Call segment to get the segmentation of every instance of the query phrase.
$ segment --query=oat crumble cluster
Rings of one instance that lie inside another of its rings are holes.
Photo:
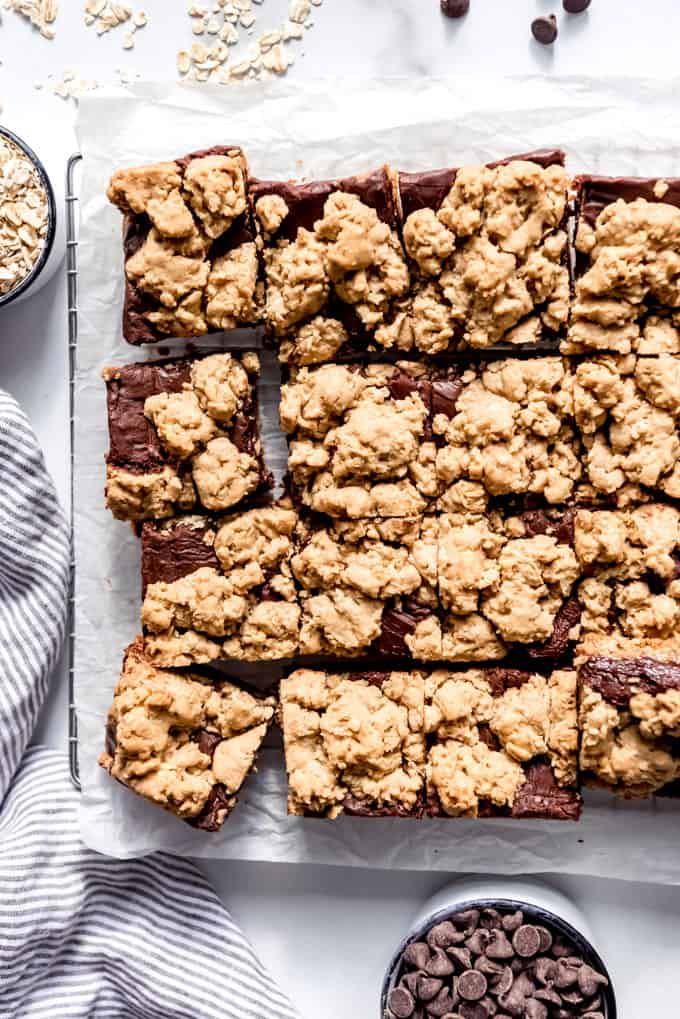
[[[598,785],[628,799],[680,793],[680,317],[675,287],[680,268],[680,182],[567,177],[559,152],[482,167],[397,175],[387,168],[359,177],[300,184],[251,180],[238,148],[119,172],[108,195],[126,213],[126,337],[134,343],[261,322],[284,367],[279,414],[289,447],[284,497],[271,501],[257,418],[257,355],[210,352],[107,370],[110,440],[106,499],[115,516],[141,526],[143,632],[128,652],[111,712],[104,766],[121,782],[200,827],[215,830],[228,815],[274,714],[276,701],[184,671],[223,663],[269,663],[283,671],[276,712],[283,734],[290,814],[306,817],[497,817],[578,820],[582,785]],[[578,225],[571,294],[568,234],[572,198]]]

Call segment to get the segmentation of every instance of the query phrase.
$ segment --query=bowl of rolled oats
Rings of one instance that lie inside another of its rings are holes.
[[[0,307],[15,301],[46,281],[45,267],[54,243],[57,224],[56,204],[53,189],[42,162],[30,147],[9,129],[0,125]]]

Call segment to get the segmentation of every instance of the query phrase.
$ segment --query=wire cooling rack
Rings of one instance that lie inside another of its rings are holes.
[[[76,172],[82,158],[80,154],[75,154],[68,160],[66,182],[66,223],[67,237],[66,260],[69,363],[69,416],[70,472],[69,508],[71,553],[67,631],[68,696],[69,766],[71,780],[76,789],[81,790],[78,754],[78,723],[75,702],[74,675],[75,661],[75,596],[74,507],[75,394],[75,382],[78,328],[78,224],[76,182]]]

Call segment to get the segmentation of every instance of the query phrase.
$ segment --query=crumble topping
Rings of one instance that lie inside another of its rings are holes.
[[[210,267],[205,258],[205,246],[197,231],[179,242],[163,237],[155,227],[150,230],[142,246],[126,261],[125,270],[129,279],[142,290],[157,300],[164,308],[175,309],[183,298],[203,289],[207,283]]]
[[[285,363],[303,366],[331,361],[349,338],[344,326],[337,320],[318,315],[301,326],[279,344],[279,360]]]
[[[166,466],[158,471],[139,474],[108,464],[106,474],[106,504],[116,518],[122,520],[139,521],[152,518],[160,519],[172,516],[180,509],[190,510],[194,506],[196,498],[193,484],[190,478],[181,476],[172,466]]]
[[[437,438],[436,473],[441,486],[450,486],[464,480],[482,485],[490,495],[530,493],[540,494],[550,503],[567,502],[581,473],[577,441],[573,428],[573,378],[569,366],[562,359],[549,357],[529,360],[509,359],[466,370],[461,379],[462,387],[451,417],[439,412],[434,418],[433,430]]]
[[[431,209],[418,210],[408,217],[403,230],[407,253],[415,261],[422,276],[433,281],[420,294],[420,308],[413,307],[413,340],[416,348],[434,353],[445,349],[454,335],[461,346],[484,348],[502,341],[514,343],[533,342],[541,336],[542,327],[556,332],[567,322],[569,295],[568,271],[564,261],[568,239],[562,226],[567,200],[567,175],[561,166],[542,167],[529,161],[517,160],[498,167],[468,166],[459,170],[449,193],[436,213]],[[420,321],[423,310],[427,321]]]
[[[180,459],[187,459],[219,432],[216,422],[202,410],[197,395],[193,390],[187,388],[178,393],[163,392],[147,398],[144,407],[144,413],[152,421],[160,439],[169,454]]]
[[[281,683],[281,717],[289,785],[289,814],[312,813],[335,817],[342,813],[348,797],[368,810],[386,808],[395,812],[414,812],[424,789],[425,742],[423,728],[424,680],[420,673],[387,673],[379,684],[343,673],[335,674],[298,669]]]
[[[621,354],[649,352],[649,344],[677,347],[677,324],[668,322],[661,327],[665,336],[663,340],[657,331],[658,317],[649,310],[658,305],[674,310],[680,306],[680,285],[678,281],[678,250],[680,246],[680,209],[663,202],[651,202],[641,198],[629,202],[620,199],[605,207],[598,216],[594,226],[582,219],[577,230],[576,250],[589,261],[587,269],[577,280],[568,337],[563,347],[564,352],[614,351]]]
[[[481,800],[499,807],[511,808],[526,777],[523,766],[538,758],[548,758],[558,785],[573,786],[576,782],[577,727],[576,722],[576,674],[571,671],[557,671],[548,678],[530,674],[518,685],[504,685],[500,692],[494,690],[490,674],[482,670],[469,670],[459,673],[437,670],[426,678],[425,728],[437,740],[428,753],[427,771],[428,795],[435,794],[445,812],[454,816],[478,816]]]
[[[240,363],[229,353],[209,355],[194,361],[191,368],[191,384],[201,408],[211,417],[224,424],[229,423],[237,411],[242,409],[251,392],[250,374],[259,374],[259,361],[256,355],[251,355],[251,360],[247,362],[245,356]]]
[[[108,200],[123,212],[136,214],[149,213],[148,208],[150,201],[160,206],[175,192],[181,189],[182,178],[179,166],[174,162],[160,162],[160,163],[119,170],[112,175],[107,192]]]
[[[213,239],[221,236],[246,209],[245,184],[243,170],[242,159],[221,155],[208,155],[190,160],[184,173],[183,184],[190,205],[198,217],[207,236]]]
[[[618,632],[629,638],[663,638],[672,636],[680,622],[680,581],[677,576],[677,556],[680,545],[680,511],[668,505],[648,504],[633,509],[610,511],[577,511],[574,530],[576,554],[584,571],[591,574],[579,584],[578,596],[583,608],[581,626],[584,633],[603,634]]]
[[[208,442],[204,450],[194,458],[192,467],[194,480],[200,501],[208,510],[224,510],[236,504],[259,487],[262,479],[259,460],[247,453],[240,451],[228,437],[221,436]]]
[[[273,234],[277,232],[289,212],[288,205],[282,197],[275,194],[262,196],[255,202],[255,211],[259,222],[264,230],[266,234]]]
[[[242,322],[253,322],[257,320],[259,307],[258,294],[258,259],[255,243],[249,242],[238,246],[228,253],[213,260],[208,277],[205,291],[206,301],[206,319],[209,325],[221,330],[235,329]]]
[[[195,676],[159,671],[147,660],[139,638],[128,650],[108,718],[115,742],[114,752],[101,754],[100,762],[113,776],[139,794],[187,819],[199,815],[217,784],[223,785],[228,801],[218,818],[221,824],[236,801],[236,796],[251,769],[274,713],[274,698],[258,699],[227,682],[214,683]],[[200,747],[201,731],[216,741],[213,753],[203,752]]]
[[[678,435],[680,420],[680,358],[664,353],[649,357],[624,356],[601,356],[578,365],[575,372],[574,399],[576,419],[586,447],[585,465],[589,481],[598,492],[623,498],[628,490],[641,486],[660,489],[672,498],[680,497],[680,439]]]

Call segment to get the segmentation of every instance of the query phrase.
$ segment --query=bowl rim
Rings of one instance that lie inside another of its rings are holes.
[[[0,136],[6,137],[22,151],[34,165],[47,196],[48,212],[48,222],[45,242],[38,258],[30,271],[18,285],[6,293],[0,296],[0,308],[8,305],[28,289],[44,269],[52,250],[56,234],[57,220],[57,213],[55,197],[53,188],[43,163],[31,147],[10,129],[0,124]]]
[[[587,963],[607,977],[609,982],[607,987],[603,988],[604,1013],[605,1019],[617,1019],[617,1004],[611,976],[599,953],[587,938],[571,924],[560,916],[545,907],[526,902],[520,899],[511,897],[491,898],[482,897],[465,899],[437,910],[414,928],[403,938],[391,958],[383,982],[380,1001],[380,1019],[389,1019],[387,1004],[388,995],[395,985],[400,962],[404,951],[409,944],[422,938],[423,934],[438,923],[468,909],[483,909],[488,908],[515,911],[520,910],[526,913],[534,920],[540,921],[556,930],[560,934],[571,940],[584,957]]]

